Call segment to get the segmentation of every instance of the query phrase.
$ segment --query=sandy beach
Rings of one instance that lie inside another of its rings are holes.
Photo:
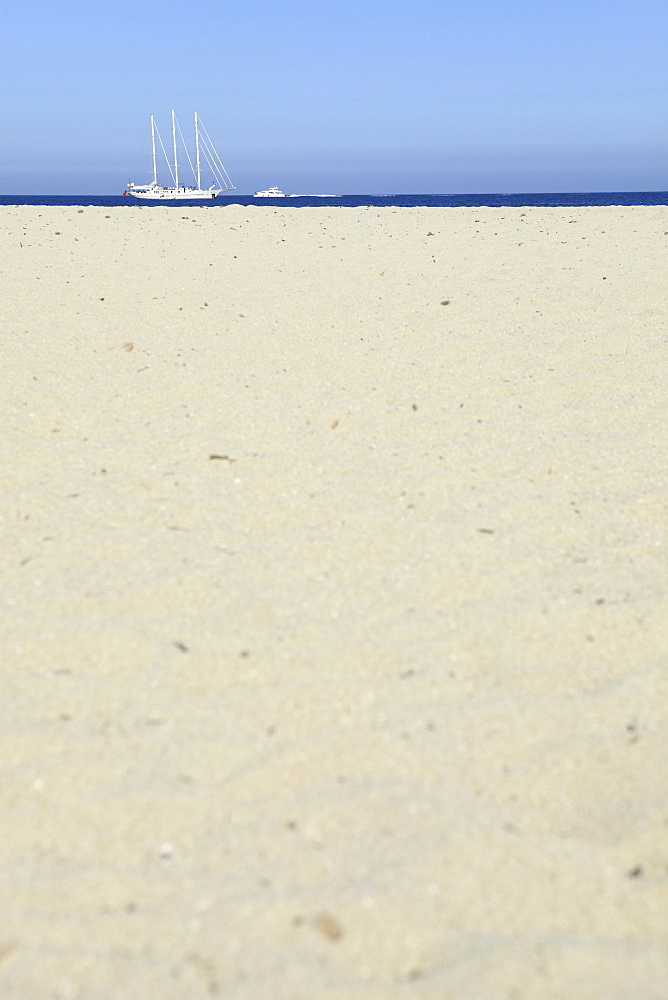
[[[668,997],[668,648],[666,331],[668,208],[104,208],[6,207],[0,210],[0,319],[2,363],[1,620],[2,709],[0,995],[8,1000],[653,1000]]]

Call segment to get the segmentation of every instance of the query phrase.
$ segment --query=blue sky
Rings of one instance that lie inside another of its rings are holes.
[[[668,189],[668,3],[664,0],[564,0],[560,3],[518,0],[451,2],[380,0],[322,2],[249,0],[236,6],[210,0],[153,0],[100,7],[96,2],[11,1],[3,16],[0,62],[0,194],[119,194],[130,175],[136,181],[147,180],[146,127],[151,112],[167,132],[169,110],[175,106],[184,130],[194,109],[200,113],[240,193],[275,184],[289,192],[384,193],[628,190]]]

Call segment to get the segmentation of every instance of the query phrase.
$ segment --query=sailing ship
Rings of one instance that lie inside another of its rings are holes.
[[[172,111],[173,164],[171,163],[156,124],[154,116],[150,115],[152,156],[152,181],[147,184],[139,184],[129,181],[123,196],[130,195],[139,199],[158,200],[178,200],[211,199],[225,191],[233,190],[234,186],[205,128],[195,111],[194,116],[195,146],[195,163],[193,164],[173,109]],[[177,132],[181,139],[185,153],[195,184],[183,184],[183,173],[179,174],[177,139]],[[172,180],[172,185],[163,185],[158,182],[158,166],[157,143],[159,143]],[[202,159],[213,178],[213,183],[207,188],[202,188]]]

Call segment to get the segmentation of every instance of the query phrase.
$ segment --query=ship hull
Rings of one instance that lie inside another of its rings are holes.
[[[218,190],[207,190],[183,188],[166,188],[154,187],[156,188],[136,189],[128,188],[126,193],[129,196],[145,200],[160,201],[212,200],[221,192]]]

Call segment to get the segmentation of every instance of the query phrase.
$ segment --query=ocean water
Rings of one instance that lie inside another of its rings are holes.
[[[421,194],[316,196],[303,195],[277,199],[255,198],[250,195],[221,195],[214,200],[200,201],[150,202],[122,196],[64,195],[0,195],[0,205],[77,206],[120,207],[134,208],[158,204],[166,210],[197,207],[212,209],[233,205],[252,205],[258,207],[363,207],[367,206],[384,207],[528,207],[637,206],[668,205],[668,191],[652,192],[618,192],[455,194]]]

